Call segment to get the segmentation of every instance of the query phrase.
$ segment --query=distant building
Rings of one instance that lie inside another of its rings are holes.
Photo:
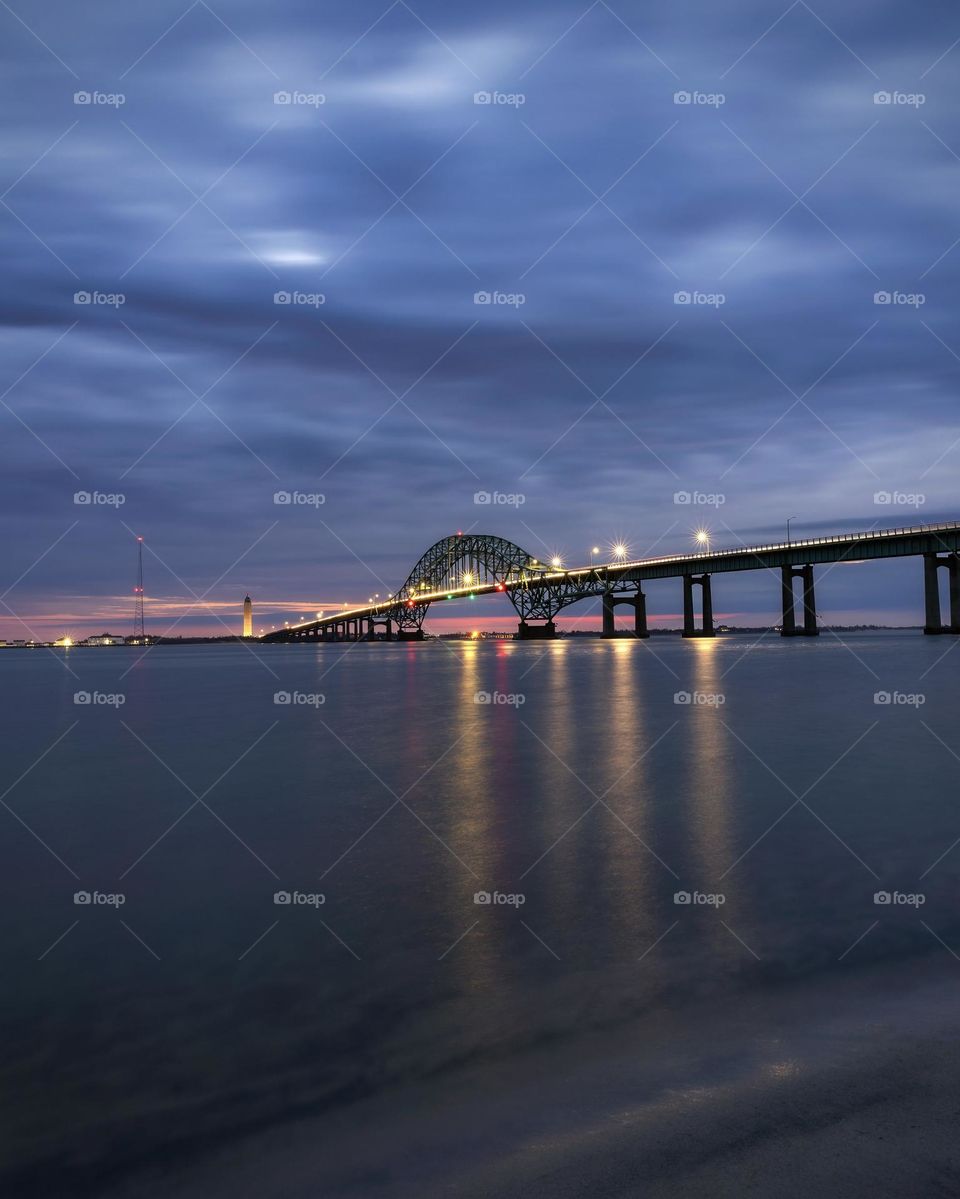
[[[243,605],[243,637],[251,637],[253,634],[252,607],[251,597],[246,595]]]
[[[116,635],[105,632],[97,635],[92,635],[82,640],[79,644],[86,647],[95,646],[102,646],[123,645],[125,642],[125,635]]]

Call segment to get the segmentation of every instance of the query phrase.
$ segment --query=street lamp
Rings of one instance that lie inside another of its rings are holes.
[[[695,539],[698,545],[703,546],[709,553],[710,545],[710,532],[706,529],[702,528],[695,531]]]
[[[787,538],[786,536],[787,545],[790,545],[790,525],[793,520],[798,518],[796,516],[792,516],[787,519],[786,524],[786,528]]]
[[[558,556],[554,556],[551,560],[551,566],[555,569],[560,569],[562,566],[562,559]]]
[[[612,546],[612,552],[615,558],[621,561],[627,557],[627,547],[623,542],[619,542]]]
[[[590,563],[592,568],[594,565],[594,560],[596,555],[599,554],[600,550],[599,546],[593,546],[590,551]]]

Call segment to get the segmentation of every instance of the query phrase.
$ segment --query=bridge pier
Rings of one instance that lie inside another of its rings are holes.
[[[925,615],[924,634],[960,634],[960,557],[955,553],[948,553],[942,556],[935,552],[924,553]],[[942,567],[947,569],[949,582],[949,624],[943,625],[942,620],[939,586],[939,569]]]
[[[628,605],[634,608],[634,623],[633,636],[639,638],[646,638],[650,635],[647,628],[646,609],[646,596],[639,587],[634,597],[618,595],[612,592],[605,592],[602,598],[602,637],[609,638],[617,636],[615,622],[615,606],[620,605]]]
[[[684,616],[683,637],[711,637],[716,636],[713,621],[711,586],[711,576],[706,573],[700,575],[683,575],[683,610]],[[697,630],[695,622],[693,591],[694,584],[701,586],[702,612],[702,627]]]
[[[519,622],[518,632],[515,639],[520,640],[532,640],[553,639],[557,637],[555,625],[552,619],[547,621],[543,624],[529,624],[523,619]]]
[[[412,629],[407,629],[399,628],[395,637],[399,641],[422,641],[426,638],[421,628]]]
[[[781,635],[785,637],[792,636],[817,636],[819,632],[817,622],[814,586],[813,565],[807,564],[800,567],[786,565],[781,567],[782,613]],[[802,628],[798,628],[796,622],[793,581],[796,577],[803,580],[802,595],[803,623]]]

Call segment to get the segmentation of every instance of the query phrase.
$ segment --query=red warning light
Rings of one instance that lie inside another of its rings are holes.
[[[459,537],[463,535],[462,532],[462,530],[458,530],[456,535]]]

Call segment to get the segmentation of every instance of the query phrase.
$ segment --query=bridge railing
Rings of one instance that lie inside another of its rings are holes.
[[[738,553],[759,553],[827,545],[842,542],[852,542],[888,537],[956,530],[960,528],[960,522],[942,522],[934,524],[926,524],[835,535],[816,538],[792,539],[788,542],[774,543],[763,545],[745,545],[729,547],[723,549],[666,555],[655,558],[647,558],[625,563],[608,563],[596,568],[581,568],[580,574],[595,569],[603,569],[613,566],[618,569],[649,564],[695,559],[710,559]]]

